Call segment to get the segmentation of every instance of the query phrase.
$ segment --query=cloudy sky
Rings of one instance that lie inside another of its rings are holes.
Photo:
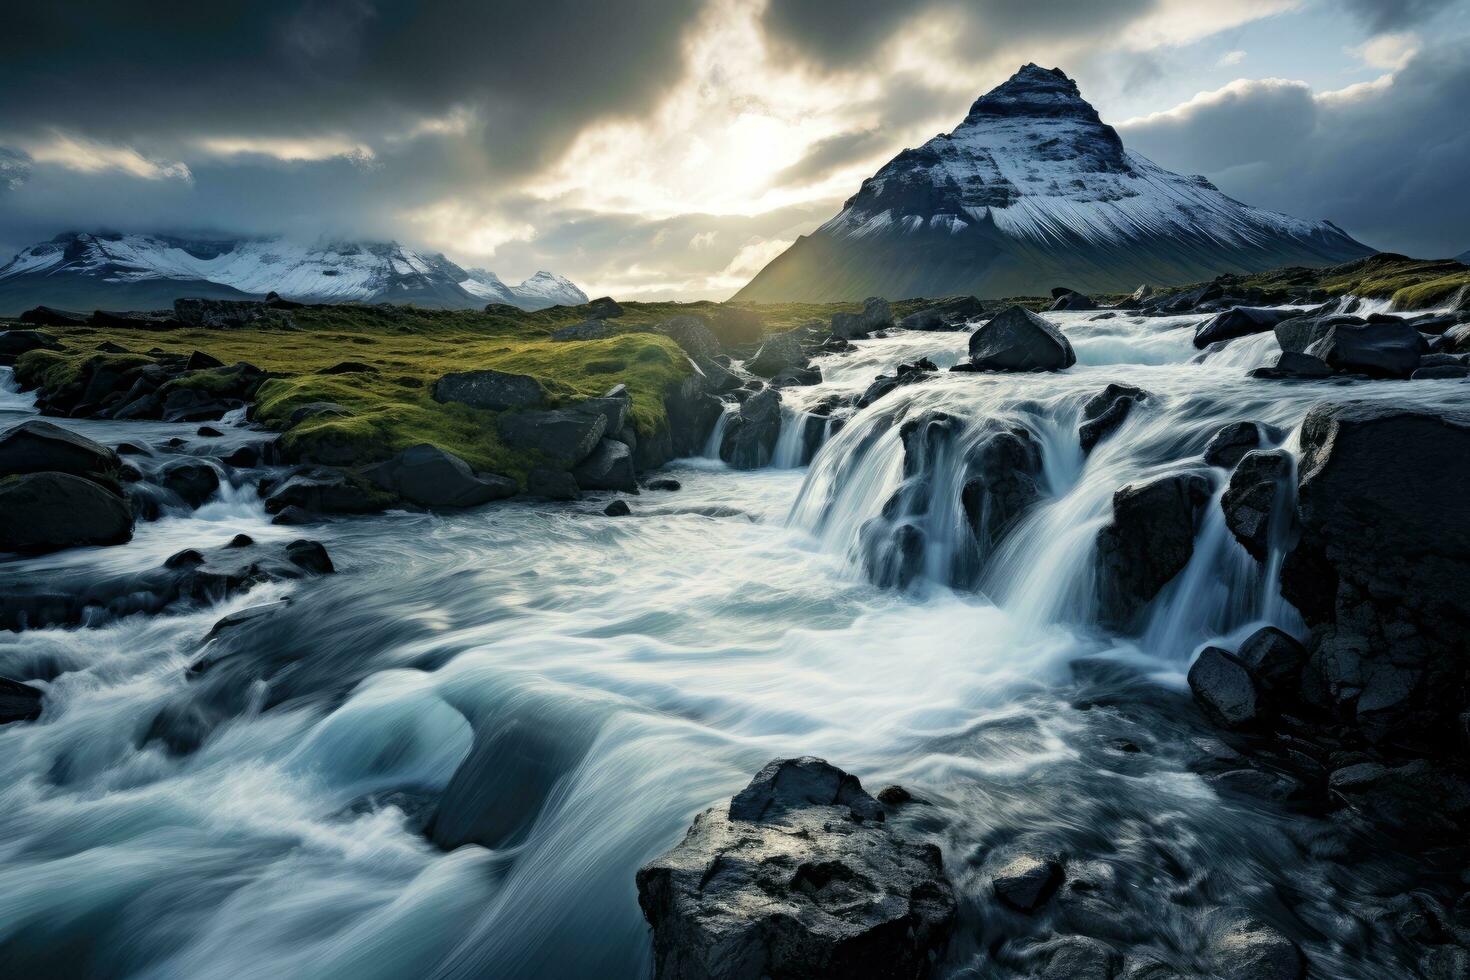
[[[570,276],[591,293],[633,298],[725,298],[795,238],[833,215],[859,182],[894,154],[958,123],[972,100],[1028,61],[1064,68],[1129,145],[1170,169],[1204,174],[1245,202],[1331,220],[1374,247],[1432,256],[1470,249],[1470,5],[1458,0],[575,0],[461,3],[390,0],[67,2],[5,4],[0,29],[11,41],[0,69],[0,254],[71,229],[393,238],[517,280],[543,267]]]

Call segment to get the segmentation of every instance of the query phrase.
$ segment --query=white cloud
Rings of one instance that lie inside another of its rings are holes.
[[[368,164],[375,159],[374,151],[367,145],[341,137],[328,135],[312,137],[254,137],[246,136],[202,138],[196,141],[196,146],[209,154],[225,157],[248,155],[267,156],[285,162],[313,162],[337,158],[345,158],[359,164]]]
[[[149,159],[130,146],[112,144],[58,131],[53,131],[42,139],[19,141],[19,145],[29,156],[34,163],[55,165],[76,172],[92,174],[111,171],[149,180],[177,179],[187,182],[192,180],[192,173],[185,163],[174,161]]]
[[[1218,67],[1229,67],[1237,65],[1244,61],[1248,54],[1243,50],[1232,50],[1221,55],[1216,63]]]
[[[1419,50],[1420,42],[1418,35],[1410,32],[1377,35],[1359,46],[1346,49],[1348,53],[1361,60],[1369,67],[1393,71],[1403,68]]]

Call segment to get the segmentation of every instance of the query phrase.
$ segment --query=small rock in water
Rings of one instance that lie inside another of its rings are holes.
[[[1238,911],[1230,911],[1211,939],[1209,951],[1214,959],[1214,972],[1223,980],[1301,980],[1306,974],[1306,960],[1298,946],[1277,930]]]
[[[1207,716],[1216,724],[1229,729],[1247,728],[1259,721],[1263,713],[1262,696],[1255,678],[1247,667],[1231,653],[1216,647],[1206,647],[1188,671],[1188,682],[1196,701]]]
[[[208,438],[215,438],[223,436],[223,432],[215,427],[205,425],[199,427],[196,431],[196,435]]]
[[[1012,859],[1002,866],[993,879],[993,886],[996,896],[1005,904],[1018,911],[1029,913],[1036,910],[1052,896],[1063,879],[1063,870],[1059,862],[1032,854],[1022,854]]]
[[[40,716],[42,708],[42,692],[34,687],[0,676],[0,725],[7,724],[12,722],[33,720]]]
[[[888,806],[900,806],[914,800],[912,794],[903,787],[895,784],[885,787],[879,791],[876,798],[882,803]]]
[[[645,485],[651,490],[668,491],[670,492],[682,490],[682,484],[677,479],[669,478],[658,478],[650,481]]]
[[[604,508],[603,513],[608,516],[626,516],[631,514],[631,510],[626,501],[619,499],[611,502]]]

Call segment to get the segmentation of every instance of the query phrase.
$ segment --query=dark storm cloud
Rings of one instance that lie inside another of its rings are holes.
[[[1463,126],[1464,108],[1470,101],[1470,44],[1462,41],[1424,51],[1394,75],[1391,86],[1360,88],[1344,95],[1314,98],[1304,85],[1275,82],[1238,83],[1222,98],[1203,100],[1119,129],[1128,144],[1168,168],[1206,174],[1226,192],[1247,202],[1304,217],[1331,219],[1371,246],[1423,256],[1455,255],[1470,244],[1470,196],[1464,188],[1465,161],[1470,158],[1470,132]]]
[[[820,181],[842,166],[871,157],[873,153],[889,146],[890,140],[886,134],[876,129],[867,129],[838,135],[817,141],[803,158],[774,175],[771,182],[773,186],[799,186]]]
[[[856,69],[902,27],[922,16],[943,15],[957,26],[949,42],[954,52],[975,56],[1039,38],[1058,39],[1096,37],[1100,31],[1124,26],[1157,5],[1157,0],[1113,0],[1104,4],[1093,0],[771,0],[763,19],[769,36],[786,44],[795,53],[829,69]]]
[[[1343,5],[1362,22],[1374,34],[1412,27],[1432,17],[1451,5],[1455,0],[1343,0]]]
[[[7,4],[0,25],[8,43],[0,95],[0,127],[11,132],[47,128],[83,131],[95,138],[158,144],[206,135],[314,135],[333,131],[359,135],[468,107],[485,123],[482,151],[498,169],[519,170],[541,163],[592,118],[645,108],[683,71],[679,42],[700,5],[698,0],[642,0],[635,4],[542,0],[534,5],[503,0],[469,4],[431,4],[397,0],[320,0],[300,2],[62,2]]]

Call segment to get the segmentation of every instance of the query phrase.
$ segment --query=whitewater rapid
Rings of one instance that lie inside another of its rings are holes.
[[[989,845],[1043,833],[1064,839],[1124,896],[1098,917],[1119,933],[1175,951],[1199,942],[1204,904],[1250,905],[1302,943],[1317,966],[1367,978],[1392,960],[1356,919],[1362,885],[1312,861],[1314,825],[1263,804],[1221,799],[1187,767],[1181,746],[1212,740],[1178,691],[1192,655],[1204,644],[1269,622],[1299,632],[1300,621],[1218,518],[1225,471],[1206,468],[1198,453],[1221,423],[1256,418],[1292,432],[1312,403],[1336,395],[1446,403],[1454,382],[1280,383],[1244,377],[1274,350],[1270,336],[1244,339],[1201,361],[1189,341],[1197,319],[1058,315],[1080,361],[1065,374],[946,374],[894,392],[841,424],[807,467],[789,433],[824,396],[861,391],[878,374],[925,355],[944,368],[965,355],[966,333],[897,333],[821,359],[823,384],[786,392],[787,436],[773,468],[738,473],[707,457],[669,466],[683,489],[631,497],[634,517],[606,518],[600,504],[505,503],[454,515],[392,513],[301,528],[273,527],[251,486],[227,487],[203,509],[140,525],[131,544],[0,563],[0,575],[21,581],[63,568],[146,569],[181,548],[219,545],[241,531],[263,541],[309,536],[326,544],[339,575],[261,588],[221,606],[82,627],[0,634],[0,675],[37,680],[47,693],[41,721],[0,727],[0,961],[15,975],[173,978],[618,977],[650,974],[650,946],[633,887],[636,867],[676,842],[695,813],[737,790],[771,757],[820,754],[875,788],[897,781],[929,803],[903,818],[938,841],[961,896],[979,892],[978,857]],[[873,588],[855,559],[858,530],[898,485],[903,457],[895,421],[924,409],[1027,426],[1043,446],[1044,500],[987,556],[979,589],[959,592],[930,581],[903,592]],[[1089,558],[1114,490],[1128,481],[1188,469],[1208,475],[1215,490],[1190,566],[1154,601],[1140,636],[1112,636],[1093,622]],[[286,596],[291,604],[245,628],[244,653],[267,651],[278,662],[243,714],[218,728],[195,754],[172,757],[146,735],[162,707],[192,691],[184,669],[221,615]],[[505,829],[497,846],[439,850],[420,831],[436,800],[477,744],[483,745],[481,788]],[[1143,386],[1156,396],[1084,460],[1075,435],[1082,402],[1112,380]],[[1010,976],[986,959],[990,925],[966,903],[943,975]],[[184,438],[174,455],[217,451],[183,425],[63,421],[106,443]],[[31,410],[6,377],[0,385],[0,427]]]

